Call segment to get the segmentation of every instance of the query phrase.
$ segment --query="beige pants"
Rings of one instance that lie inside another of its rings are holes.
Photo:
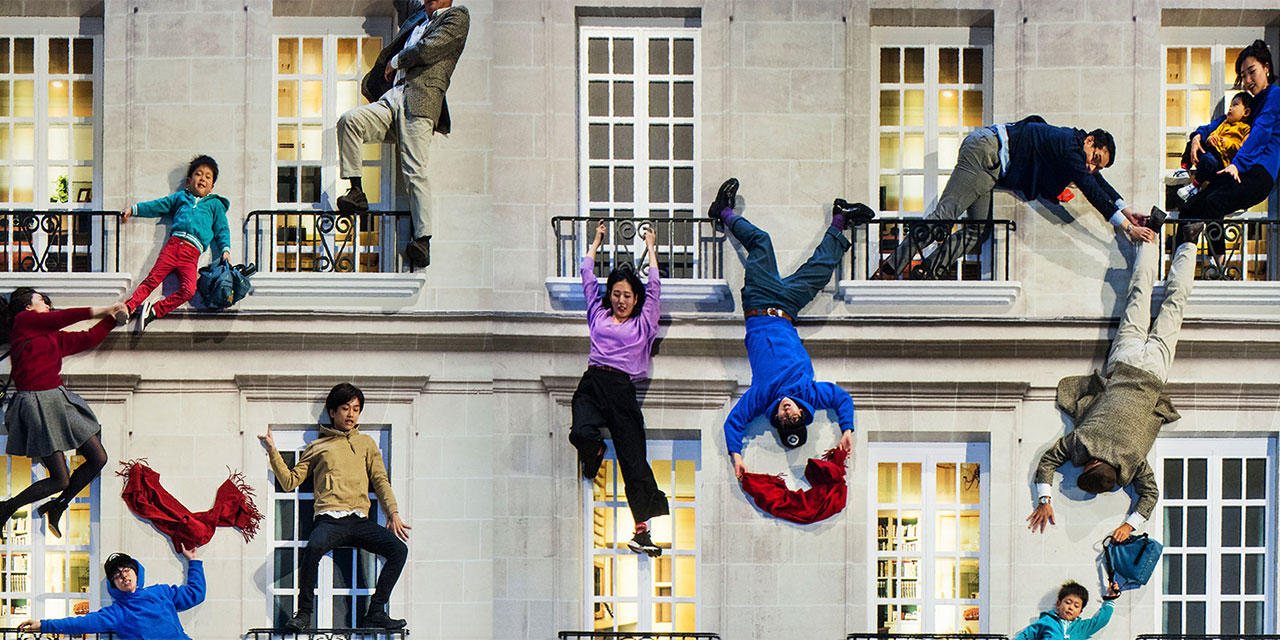
[[[397,86],[385,93],[378,101],[349,110],[340,116],[337,127],[339,148],[340,178],[361,177],[362,145],[375,142],[397,142],[399,164],[406,185],[415,238],[431,235],[431,202],[427,168],[428,151],[434,131],[434,120],[427,118],[413,116],[405,107],[402,86]]]
[[[1152,289],[1158,272],[1159,248],[1155,243],[1143,243],[1138,248],[1129,287],[1126,307],[1104,370],[1109,375],[1120,361],[1153,374],[1162,381],[1166,381],[1174,356],[1186,301],[1192,287],[1194,277],[1196,244],[1183,243],[1175,252],[1166,282],[1166,297],[1154,322],[1150,318]]]

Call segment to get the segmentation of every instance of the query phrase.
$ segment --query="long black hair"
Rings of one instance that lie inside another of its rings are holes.
[[[1235,67],[1237,77],[1233,88],[1242,89],[1242,68],[1245,60],[1250,57],[1255,58],[1259,64],[1267,66],[1267,74],[1268,84],[1275,84],[1276,78],[1271,53],[1267,44],[1262,39],[1258,39],[1240,51],[1236,58]]]
[[[625,281],[631,286],[636,299],[631,315],[633,317],[640,313],[645,301],[645,291],[644,286],[630,263],[624,261],[610,272],[602,299],[602,306],[612,312],[611,295],[613,288],[618,282]]]
[[[0,320],[0,345],[9,343],[14,320],[18,314],[26,309],[37,295],[42,296],[46,303],[52,306],[51,299],[45,294],[41,293],[30,287],[19,287],[12,292],[3,306],[3,316]]]

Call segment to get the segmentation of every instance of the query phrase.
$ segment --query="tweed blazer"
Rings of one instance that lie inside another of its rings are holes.
[[[1088,376],[1073,376],[1061,379],[1057,389],[1057,405],[1075,421],[1075,428],[1056,442],[1041,458],[1036,473],[1036,483],[1052,484],[1054,470],[1068,461],[1080,467],[1095,457],[1117,468],[1117,486],[1133,485],[1139,496],[1136,512],[1148,519],[1158,499],[1158,485],[1146,458],[1162,426],[1180,418],[1169,397],[1163,393],[1163,383],[1151,373],[1124,363],[1119,363],[1108,380],[1096,372]]]
[[[450,85],[452,73],[464,48],[469,29],[469,12],[465,6],[454,6],[436,12],[434,18],[429,18],[423,9],[423,0],[394,0],[400,28],[396,35],[382,51],[361,85],[363,95],[371,102],[376,101],[393,85],[384,78],[384,72],[392,57],[399,54],[398,65],[406,74],[404,93],[405,106],[412,115],[434,119],[434,131],[444,134],[450,133],[451,125],[445,94]],[[415,28],[428,18],[429,24],[421,38],[411,47],[405,49],[405,44]]]

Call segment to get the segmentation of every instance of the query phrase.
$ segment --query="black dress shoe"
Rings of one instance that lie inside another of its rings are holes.
[[[1145,226],[1155,232],[1159,236],[1163,231],[1164,224],[1168,217],[1168,214],[1155,205],[1151,209],[1147,222]]]
[[[291,631],[303,631],[308,630],[311,626],[311,611],[298,610],[290,619],[285,622],[284,628]]]
[[[408,243],[403,253],[406,260],[415,268],[424,268],[430,264],[430,245],[429,247],[430,236],[422,236]]]
[[[1179,247],[1185,243],[1197,244],[1200,236],[1206,225],[1202,222],[1186,223],[1178,225],[1176,242]]]
[[[407,624],[407,620],[391,618],[384,610],[378,610],[376,611],[369,611],[365,616],[361,624],[365,628],[378,628],[392,630],[396,630],[404,628]]]
[[[346,213],[359,213],[368,211],[369,207],[366,195],[364,194],[362,190],[352,186],[345,194],[337,198],[336,203],[339,211]]]
[[[729,178],[720,186],[715,199],[708,210],[708,214],[711,219],[717,221],[722,221],[721,213],[726,208],[731,208],[735,205],[737,191],[740,185],[739,181],[735,178]]]
[[[875,213],[871,208],[862,203],[849,203],[843,199],[838,198],[833,201],[832,211],[833,215],[838,214],[844,217],[846,228],[855,223],[866,223],[874,219]]]

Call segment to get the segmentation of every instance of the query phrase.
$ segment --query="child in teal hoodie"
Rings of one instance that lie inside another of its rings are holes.
[[[145,586],[145,571],[137,561],[125,554],[114,554],[105,562],[105,571],[109,580],[108,592],[114,603],[88,615],[58,619],[35,621],[28,620],[19,625],[20,631],[53,635],[113,632],[122,640],[191,640],[181,626],[177,613],[192,608],[205,600],[205,584],[202,562],[196,558],[196,550],[183,548],[182,554],[188,561],[186,585],[169,585]]]
[[[1040,618],[1022,631],[1014,640],[1086,640],[1102,629],[1109,621],[1113,611],[1113,600],[1119,596],[1119,589],[1114,583],[1110,585],[1108,594],[1103,596],[1104,601],[1098,613],[1087,619],[1078,618],[1088,602],[1089,594],[1085,587],[1073,581],[1069,581],[1061,587],[1054,610],[1042,612]]]
[[[138,332],[192,298],[196,290],[198,261],[204,250],[212,243],[215,255],[221,251],[223,261],[230,261],[230,234],[226,216],[230,203],[225,197],[211,193],[219,173],[216,161],[208,155],[199,155],[188,165],[186,189],[159,199],[139,203],[125,212],[124,220],[135,214],[142,217],[158,217],[170,213],[173,218],[172,232],[149,274],[138,286],[126,303],[131,314],[137,314],[140,320],[134,329]],[[154,304],[145,301],[170,272],[177,272],[180,286],[176,292]]]

